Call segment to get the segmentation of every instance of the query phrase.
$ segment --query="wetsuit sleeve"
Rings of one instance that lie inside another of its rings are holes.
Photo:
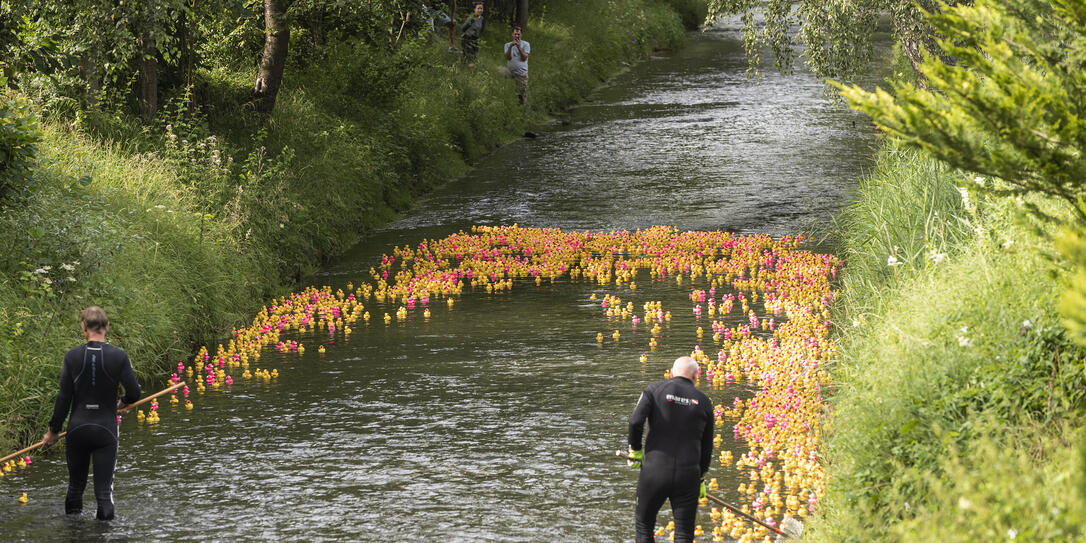
[[[644,424],[652,410],[653,404],[653,397],[648,387],[641,395],[635,408],[629,419],[629,428],[628,439],[629,447],[633,450],[641,450],[643,445]]]
[[[713,413],[710,401],[706,401],[705,413],[707,418],[701,439],[701,448],[700,463],[701,475],[703,478],[708,471],[711,463],[713,449],[714,419]]]
[[[71,408],[74,390],[74,380],[66,359],[62,367],[59,391],[55,402],[53,414],[49,422],[49,429],[55,433],[60,433],[63,424]]]
[[[134,403],[139,400],[141,393],[141,388],[139,384],[129,358],[126,353],[121,371],[120,381],[124,388],[125,392],[122,400],[126,405]]]

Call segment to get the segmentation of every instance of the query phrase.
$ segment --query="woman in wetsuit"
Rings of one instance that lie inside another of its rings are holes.
[[[97,520],[110,520],[114,518],[112,490],[118,447],[118,411],[139,399],[141,391],[128,356],[124,351],[105,342],[105,335],[109,327],[108,317],[101,308],[92,305],[81,313],[82,329],[87,340],[86,344],[72,349],[65,355],[61,373],[60,386],[49,428],[43,439],[46,445],[56,444],[64,419],[70,414],[66,446],[69,475],[69,485],[65,502],[66,514],[82,513],[82,501],[91,462],[94,466],[94,489],[97,502]],[[125,393],[123,399],[117,400],[118,385],[123,385]]]

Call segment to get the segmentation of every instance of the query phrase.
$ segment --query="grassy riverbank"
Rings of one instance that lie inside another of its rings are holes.
[[[1053,228],[1024,221],[1019,202],[983,199],[967,187],[990,182],[950,170],[917,153],[890,146],[882,150],[876,171],[863,181],[856,200],[840,217],[845,268],[834,318],[840,344],[829,429],[822,452],[831,483],[809,535],[815,541],[1068,541],[1082,538],[1086,499],[1083,494],[1083,411],[1086,386],[1083,350],[1071,345],[1057,319],[1056,301],[1067,272],[1052,246]],[[1058,214],[1062,212],[1049,201],[1036,203]]]
[[[609,2],[551,2],[531,19],[524,38],[532,43],[530,106],[524,109],[516,102],[512,82],[499,74],[506,31],[499,23],[488,28],[475,66],[463,66],[438,39],[418,39],[391,50],[353,43],[326,47],[319,58],[291,60],[274,114],[264,119],[246,107],[255,67],[212,66],[198,72],[196,111],[183,107],[193,96],[173,96],[153,124],[145,125],[112,110],[58,111],[39,96],[44,134],[31,177],[33,191],[0,209],[0,240],[13,256],[0,262],[0,451],[37,438],[45,429],[64,351],[80,342],[77,310],[91,304],[103,305],[114,323],[109,340],[129,352],[138,371],[146,379],[191,356],[195,347],[246,321],[264,302],[357,241],[367,228],[388,220],[420,194],[465,171],[472,161],[578,100],[607,77],[659,47],[672,47],[683,40],[682,18],[693,20],[691,3],[656,0],[617,0]]]

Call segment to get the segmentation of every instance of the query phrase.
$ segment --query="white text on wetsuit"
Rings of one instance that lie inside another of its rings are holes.
[[[666,400],[671,403],[675,403],[686,406],[693,405],[698,405],[698,401],[695,399],[688,398],[676,396],[672,394],[666,394]]]

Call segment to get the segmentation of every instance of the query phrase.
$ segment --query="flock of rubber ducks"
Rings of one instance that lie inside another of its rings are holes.
[[[33,462],[29,455],[24,457],[10,460],[0,466],[0,477],[3,477],[19,469],[25,469]]]
[[[707,285],[690,291],[699,342],[690,354],[703,366],[702,380],[716,390],[743,383],[756,391],[752,398],[715,406],[717,432],[729,432],[747,445],[747,451],[735,459],[730,451],[719,452],[720,467],[740,472],[743,482],[730,494],[745,512],[775,527],[786,517],[802,518],[816,509],[826,481],[816,452],[820,442],[824,409],[822,388],[832,386],[823,366],[836,355],[836,345],[829,339],[828,306],[836,295],[830,286],[840,264],[834,256],[801,251],[802,236],[775,239],[765,235],[740,235],[724,232],[682,232],[662,225],[636,231],[574,232],[513,226],[481,226],[413,246],[397,247],[369,271],[369,280],[340,289],[310,287],[272,301],[258,312],[249,325],[233,330],[228,341],[213,350],[203,346],[190,363],[180,363],[170,382],[177,383],[183,376],[199,393],[236,386],[239,381],[271,383],[279,378],[278,370],[255,367],[263,354],[272,349],[287,356],[304,354],[306,346],[298,340],[314,340],[319,354],[326,353],[325,343],[348,340],[357,326],[389,326],[419,313],[427,320],[439,297],[450,311],[464,290],[509,291],[527,282],[539,285],[560,279],[637,291],[637,280],[672,281],[680,288],[685,281]],[[618,322],[651,325],[647,349],[657,349],[662,328],[673,316],[656,300],[642,302],[639,316],[633,302],[608,293],[589,297],[599,303],[614,342],[623,337]],[[748,543],[768,539],[768,531],[726,510],[711,509],[711,541],[735,540]],[[159,420],[157,400],[148,413],[137,412],[139,423],[154,426]],[[375,323],[364,303],[395,310],[379,313]],[[741,309],[741,322],[730,326],[721,320]],[[182,391],[185,409],[193,409],[187,385]],[[673,526],[662,526],[658,535],[673,534]],[[603,345],[606,333],[598,332],[595,340]],[[175,393],[170,405],[182,403]],[[709,487],[720,487],[714,478]]]
[[[721,468],[738,471],[742,481],[731,495],[743,512],[777,528],[786,517],[801,519],[815,510],[825,487],[825,476],[817,457],[824,407],[821,388],[833,386],[823,364],[836,356],[836,345],[829,339],[828,306],[836,295],[830,286],[840,264],[837,257],[798,250],[799,237],[775,241],[759,236],[730,238],[734,243],[722,241],[719,252],[672,268],[654,269],[657,278],[673,272],[679,285],[684,272],[694,281],[702,277],[709,287],[689,292],[694,319],[711,318],[713,357],[696,344],[690,354],[703,367],[703,379],[713,390],[744,382],[756,392],[746,402],[736,396],[730,405],[715,405],[716,426],[746,444],[748,450],[736,460],[730,451],[721,451],[718,457]],[[771,540],[770,530],[747,521],[728,510],[711,509],[711,541],[735,540],[744,543]],[[629,319],[635,328],[639,318],[617,296],[605,295],[600,304],[607,318]],[[655,348],[660,323],[670,319],[670,313],[660,313],[659,302],[646,302],[643,322],[654,320],[650,348]],[[740,307],[743,313],[739,324],[730,326],[721,321]],[[673,539],[674,525],[659,527],[655,535]],[[708,342],[705,327],[696,326],[698,340]],[[713,445],[720,447],[723,437],[717,432]],[[708,485],[711,490],[720,486],[714,478]],[[596,340],[602,344],[605,336],[600,332]],[[695,535],[706,534],[699,525]],[[640,363],[646,363],[647,355],[641,354]]]
[[[26,456],[17,459],[13,459],[6,462],[2,465],[0,465],[0,479],[12,473],[17,469],[26,469],[32,462],[31,456]],[[17,498],[17,502],[22,505],[29,503],[28,493],[24,492]]]

